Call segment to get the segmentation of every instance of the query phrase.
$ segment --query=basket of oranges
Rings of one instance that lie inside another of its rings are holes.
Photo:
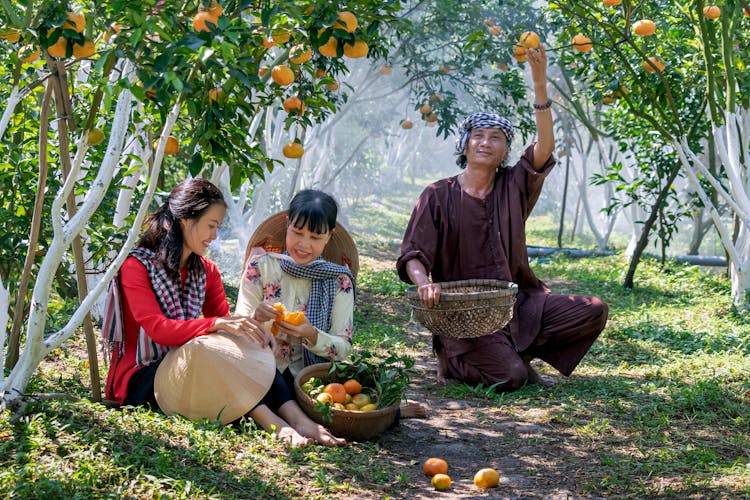
[[[329,428],[335,435],[356,441],[371,440],[376,438],[395,422],[401,400],[408,382],[407,370],[414,364],[408,357],[392,357],[380,363],[373,363],[359,355],[354,355],[352,362],[322,363],[309,366],[300,371],[295,378],[294,389],[297,400],[303,410],[312,420]]]

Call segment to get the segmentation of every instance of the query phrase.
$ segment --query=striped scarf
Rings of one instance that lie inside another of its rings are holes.
[[[299,265],[285,253],[283,258],[279,259],[281,270],[292,277],[312,280],[310,294],[305,314],[308,320],[314,327],[323,332],[328,332],[331,325],[331,319],[335,298],[339,287],[338,276],[347,275],[350,279],[356,294],[355,279],[348,267],[329,262],[320,257],[306,265]],[[304,348],[304,365],[308,366],[312,364],[331,361],[331,360],[317,355]]]
[[[205,270],[202,265],[197,269],[188,269],[184,289],[180,292],[181,282],[171,279],[153,251],[140,247],[131,250],[130,255],[138,259],[147,270],[151,285],[162,312],[168,319],[183,320],[197,319],[202,313],[202,308],[205,298],[206,279]],[[124,348],[121,303],[119,295],[119,281],[116,277],[109,286],[102,333],[104,338],[105,354],[104,358],[109,360],[109,354],[116,349],[118,353],[118,358],[122,356]],[[136,365],[143,367],[163,358],[171,347],[156,343],[141,327],[139,330],[136,355]]]
[[[494,113],[478,112],[470,115],[461,123],[457,132],[457,139],[454,154],[458,156],[465,154],[466,146],[472,129],[493,128],[498,128],[502,130],[506,137],[509,150],[515,133],[512,123],[507,119]]]

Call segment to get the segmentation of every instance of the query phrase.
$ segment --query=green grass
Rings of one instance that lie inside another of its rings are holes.
[[[576,260],[560,256],[532,264],[536,273],[559,293],[597,294],[611,306],[609,324],[573,376],[552,388],[529,386],[512,393],[495,393],[487,388],[462,385],[425,388],[430,397],[468,400],[476,412],[475,433],[511,420],[535,425],[542,430],[532,437],[508,430],[497,444],[510,456],[523,455],[520,469],[509,472],[529,480],[556,472],[574,482],[577,494],[623,498],[671,497],[750,498],[750,335],[750,316],[736,312],[730,303],[728,279],[714,272],[671,262],[665,270],[648,258],[639,267],[634,290],[620,287],[628,261],[620,255]],[[20,498],[298,498],[431,496],[419,469],[419,456],[406,458],[376,443],[355,444],[335,451],[319,447],[290,451],[251,425],[221,428],[209,422],[194,423],[141,409],[116,410],[84,401],[44,401],[31,403],[22,417],[13,422],[9,411],[0,413],[0,496]],[[393,270],[362,269],[358,282],[360,296],[355,317],[356,346],[378,352],[416,355],[429,351],[429,336],[408,334],[409,309],[401,298],[404,288]],[[68,392],[84,398],[87,393],[87,366],[79,340],[52,353],[28,388],[31,393]],[[541,497],[554,491],[528,491]],[[554,374],[541,364],[543,374]],[[545,459],[542,468],[533,460]]]

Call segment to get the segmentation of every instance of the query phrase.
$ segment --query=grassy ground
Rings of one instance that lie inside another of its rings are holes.
[[[635,290],[624,290],[620,285],[627,262],[620,256],[575,260],[559,257],[532,262],[536,273],[558,292],[595,294],[610,304],[609,325],[573,377],[559,381],[555,388],[526,387],[512,394],[496,394],[481,387],[433,385],[428,335],[413,324],[401,298],[404,288],[392,271],[393,245],[397,230],[376,239],[357,238],[363,253],[356,318],[356,347],[411,355],[422,360],[410,395],[430,402],[439,419],[406,422],[376,443],[354,443],[343,449],[310,448],[290,451],[251,424],[221,429],[209,422],[193,423],[140,409],[117,410],[84,401],[51,400],[32,402],[17,420],[8,412],[0,413],[0,496],[20,498],[384,498],[431,498],[436,495],[421,472],[421,460],[462,440],[497,435],[490,452],[473,449],[474,463],[451,462],[455,485],[444,497],[547,498],[559,494],[560,484],[571,497],[750,498],[750,317],[736,313],[730,305],[728,282],[721,274],[675,263],[664,269],[650,259],[640,266]],[[52,354],[29,386],[30,393],[66,392],[85,398],[87,391],[85,350],[73,342]],[[482,494],[459,476],[479,464],[496,466],[503,477],[501,488]],[[409,214],[395,206],[379,219],[386,226],[404,223]],[[529,244],[555,242],[555,233],[542,230]],[[461,419],[444,409],[457,402],[466,404]],[[542,365],[543,374],[555,375]]]

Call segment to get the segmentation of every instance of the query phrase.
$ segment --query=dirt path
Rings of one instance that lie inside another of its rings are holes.
[[[403,419],[399,425],[383,434],[377,442],[408,477],[407,483],[414,486],[406,491],[388,492],[399,498],[538,498],[551,499],[592,498],[580,494],[576,479],[581,466],[578,460],[569,462],[565,459],[576,451],[567,448],[565,436],[552,424],[543,398],[538,398],[534,403],[526,406],[513,404],[512,409],[497,407],[492,399],[469,395],[455,398],[445,396],[451,392],[438,385],[435,375],[435,360],[429,348],[431,334],[420,325],[409,321],[403,332],[409,344],[423,346],[414,352],[416,375],[407,394],[409,398],[426,403],[430,407],[427,419]],[[422,461],[432,456],[443,458],[448,462],[452,485],[448,492],[436,492],[422,471]],[[357,304],[365,305],[370,301],[377,301],[377,307],[409,319],[409,309],[399,298],[370,297],[362,292]],[[494,467],[501,475],[499,488],[480,490],[472,483],[475,472],[485,467]],[[380,257],[367,262],[373,269],[386,268],[394,261]],[[552,374],[540,367],[546,376]]]

